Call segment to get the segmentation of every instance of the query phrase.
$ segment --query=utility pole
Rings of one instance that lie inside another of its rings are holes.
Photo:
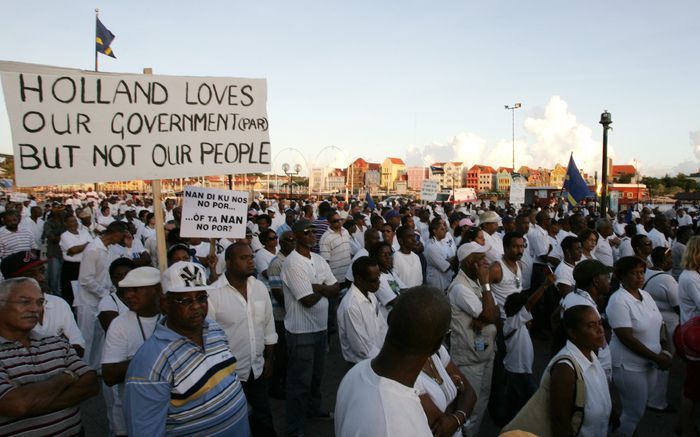
[[[601,180],[602,184],[601,199],[601,218],[607,218],[607,206],[608,163],[608,131],[612,122],[611,114],[606,109],[601,115],[600,124],[603,125],[603,130],[602,171],[602,176]]]
[[[505,109],[510,110],[512,114],[512,169],[513,167],[512,172],[515,172],[514,155],[514,111],[517,109],[521,108],[521,103],[515,103],[513,106],[505,105]]]

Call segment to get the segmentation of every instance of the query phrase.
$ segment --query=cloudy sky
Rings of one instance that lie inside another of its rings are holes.
[[[99,7],[103,23],[117,36],[112,47],[119,59],[100,57],[102,71],[137,73],[150,66],[156,74],[257,77],[268,79],[268,108],[275,170],[285,161],[298,161],[305,165],[328,165],[360,157],[377,162],[388,156],[404,158],[410,166],[448,159],[504,166],[511,161],[511,114],[503,105],[521,102],[523,107],[515,112],[516,165],[547,166],[566,162],[571,151],[580,166],[591,172],[600,168],[602,129],[598,122],[604,109],[612,112],[611,153],[618,164],[639,160],[642,173],[693,172],[700,168],[700,34],[697,29],[700,4],[696,1],[539,1],[317,1],[122,1],[112,2],[5,0],[0,18],[0,59],[92,70],[94,61],[94,7]],[[3,100],[0,110],[0,153],[12,153],[11,139]]]

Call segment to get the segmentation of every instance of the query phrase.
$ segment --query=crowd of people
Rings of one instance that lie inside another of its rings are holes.
[[[136,195],[102,196],[94,192],[78,192],[60,203],[49,199],[4,203],[0,221],[0,435],[81,435],[80,402],[95,396],[104,398],[110,435],[153,435],[302,436],[311,420],[333,420],[337,436],[478,436],[486,414],[506,433],[520,430],[540,435],[633,436],[647,410],[673,414],[668,378],[673,358],[684,361],[685,373],[677,431],[695,436],[700,402],[700,235],[695,208],[676,205],[663,211],[633,204],[613,217],[601,216],[595,206],[469,204],[398,202],[373,207],[361,199],[252,199],[244,238],[200,239],[180,235],[181,208],[174,198],[162,203],[168,269],[160,271],[155,211],[151,199]],[[333,411],[324,410],[321,391],[329,345],[337,337],[345,367]],[[535,339],[550,346],[551,359],[540,379],[534,372]],[[285,400],[286,428],[276,427],[270,398]]]

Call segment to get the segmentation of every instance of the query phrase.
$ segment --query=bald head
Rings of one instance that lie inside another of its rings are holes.
[[[431,355],[437,351],[450,326],[451,312],[449,301],[443,292],[433,287],[419,286],[408,289],[399,296],[389,316],[387,333],[385,342],[397,350],[408,355]]]

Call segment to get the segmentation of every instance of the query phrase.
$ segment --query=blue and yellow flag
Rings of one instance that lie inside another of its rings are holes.
[[[110,46],[115,37],[116,36],[104,26],[98,18],[96,18],[96,51],[104,54],[111,57],[116,58]]]
[[[365,200],[370,210],[372,210],[376,209],[376,206],[368,190],[366,193]]]
[[[574,161],[572,153],[569,161],[564,183],[563,188],[567,193],[567,199],[570,204],[574,206],[578,205],[579,202],[587,197],[591,194],[587,184],[581,175]]]

